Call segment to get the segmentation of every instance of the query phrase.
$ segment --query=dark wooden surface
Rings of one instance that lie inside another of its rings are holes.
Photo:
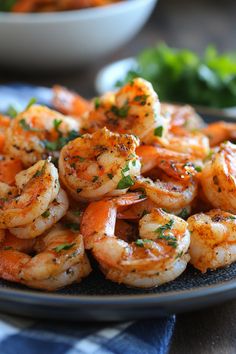
[[[69,71],[44,73],[17,73],[4,69],[0,69],[0,83],[21,81],[41,85],[51,86],[57,82],[77,90],[83,95],[90,97],[95,95],[93,84],[96,73],[101,67],[114,60],[134,55],[146,46],[152,45],[158,41],[166,41],[170,46],[191,48],[201,53],[209,43],[215,44],[220,50],[236,50],[236,0],[161,0],[149,22],[134,40],[108,57],[100,60],[89,67]],[[177,316],[176,327],[171,347],[171,354],[189,353],[194,354],[231,354],[236,353],[236,300],[226,304],[196,312]]]

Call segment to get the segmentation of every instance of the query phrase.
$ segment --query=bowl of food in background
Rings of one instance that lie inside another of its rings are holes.
[[[1,51],[0,62],[2,66],[26,70],[33,69],[54,69],[69,68],[83,65],[107,55],[127,42],[138,32],[145,23],[153,10],[157,0],[86,0],[55,1],[51,0],[6,0],[0,7],[0,45]]]

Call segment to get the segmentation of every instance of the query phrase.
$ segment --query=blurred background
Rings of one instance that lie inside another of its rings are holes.
[[[57,72],[52,72],[42,73],[34,71],[33,73],[16,72],[3,68],[0,69],[0,83],[9,82],[25,82],[40,85],[50,86],[57,83],[67,86],[78,91],[83,95],[88,97],[96,94],[94,88],[93,82],[97,72],[100,68],[109,63],[116,60],[136,55],[144,48],[153,45],[157,42],[164,41],[170,46],[195,50],[199,53],[202,53],[208,44],[213,44],[221,51],[236,49],[236,27],[235,23],[236,5],[236,0],[160,0],[159,1],[149,21],[133,40],[121,48],[105,58],[95,61],[89,65],[79,69],[74,69],[70,71],[66,68]],[[19,51],[21,49],[19,44]]]

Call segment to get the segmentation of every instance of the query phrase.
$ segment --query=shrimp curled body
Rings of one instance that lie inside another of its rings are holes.
[[[59,171],[60,177],[65,187],[76,200],[87,201],[96,200],[104,196],[111,195],[117,195],[125,193],[129,186],[133,185],[134,183],[132,178],[140,172],[140,163],[138,158],[135,153],[135,149],[138,145],[138,141],[134,136],[128,135],[121,135],[112,133],[105,128],[91,135],[87,134],[80,138],[75,139],[63,148],[60,155],[59,166]]]
[[[174,279],[180,275],[185,270],[189,257],[187,253],[190,241],[190,237],[186,222],[176,216],[167,214],[160,209],[154,209],[151,213],[144,216],[140,221],[140,229],[139,238],[134,242],[128,243],[125,238],[121,239],[114,235],[116,221],[117,209],[116,203],[112,200],[91,203],[85,211],[82,221],[81,229],[85,242],[85,247],[92,250],[93,255],[100,265],[107,278],[113,281],[136,287],[147,288],[154,287]]]
[[[206,213],[195,214],[187,220],[191,234],[190,254],[191,258],[191,264],[202,272],[205,272],[209,269],[215,270],[216,268],[227,266],[236,261],[236,216],[227,212],[225,212],[219,209],[214,209]]]

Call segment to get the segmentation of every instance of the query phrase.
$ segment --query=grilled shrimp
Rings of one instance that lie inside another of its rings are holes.
[[[12,157],[3,155],[0,155],[0,182],[5,183],[9,185],[11,185],[15,184],[15,178],[16,174],[23,170],[23,166],[21,161]]]
[[[81,117],[84,113],[89,111],[92,107],[92,103],[91,102],[84,99],[84,98],[77,94],[61,86],[57,85],[53,87],[54,98],[53,96],[53,104],[56,109],[66,115],[68,115],[76,117]]]
[[[203,120],[190,105],[175,105],[167,103],[161,103],[161,114],[164,116],[169,115],[170,117],[170,131],[175,130],[176,127],[180,127],[184,129],[185,130],[190,131],[197,130],[202,128],[206,125],[205,124]]]
[[[23,239],[27,239],[34,238],[42,234],[49,229],[61,219],[66,213],[69,206],[69,202],[66,194],[64,190],[60,189],[58,194],[54,200],[50,203],[47,210],[41,215],[35,219],[32,223],[18,227],[14,228],[10,228],[10,232],[17,237]]]
[[[0,199],[0,228],[12,228],[28,224],[41,215],[47,210],[50,203],[54,200],[58,193],[59,189],[58,173],[53,164],[46,160],[44,161],[40,161],[26,170],[19,172],[16,176],[16,186],[18,190],[18,195],[15,195],[15,193],[9,194]],[[0,193],[2,197],[1,188]]]
[[[66,144],[66,142],[78,136],[79,124],[76,120],[70,117],[67,117],[46,107],[42,106],[34,105],[17,116],[12,122],[6,133],[5,153],[11,156],[21,160],[26,167],[30,166],[39,160],[44,159],[51,155],[57,157],[58,153],[62,146]]]
[[[6,132],[8,127],[9,127],[10,123],[10,119],[7,117],[0,114],[0,153],[2,153],[4,149],[5,141]]]
[[[18,240],[12,235],[9,240],[6,236],[6,241],[2,243],[0,253],[0,277],[4,279],[21,283],[31,287],[48,290],[54,290],[79,280],[90,273],[91,269],[88,261],[84,252],[83,240],[82,236],[62,227],[58,226],[52,229],[49,233],[35,240]],[[32,257],[26,253],[31,253],[33,250],[37,254]]]
[[[222,121],[218,121],[208,125],[201,131],[207,136],[208,136],[210,142],[210,146],[214,147],[226,141],[227,140],[231,140],[236,141],[236,124],[234,123],[230,123]]]
[[[213,206],[213,207],[222,209],[226,211],[232,212],[236,212],[236,172],[235,168],[236,150],[236,145],[229,142],[220,145],[219,149],[214,153],[211,160],[207,162],[201,174],[201,183],[204,194]]]
[[[134,188],[142,188],[145,192],[148,198],[156,204],[160,208],[167,210],[172,213],[177,215],[181,213],[183,208],[189,207],[189,206],[197,195],[197,181],[192,178],[187,181],[183,182],[176,180],[172,178],[166,177],[161,180],[159,179],[153,181],[149,178],[143,178],[141,177],[136,179],[136,182]]]
[[[82,221],[81,230],[84,237],[85,244],[85,248],[91,249],[93,254],[107,278],[115,282],[137,287],[146,288],[154,287],[174,279],[180,275],[185,270],[189,257],[186,253],[188,249],[190,240],[189,232],[185,221],[173,215],[169,215],[160,209],[155,209],[150,213],[141,218],[139,223],[140,229],[138,238],[133,242],[125,241],[125,236],[122,240],[114,234],[115,230],[117,210],[117,206],[115,200],[104,200],[91,203],[85,211]]]
[[[160,105],[157,94],[155,92],[151,84],[145,80],[140,78],[136,78],[124,86],[115,94],[106,94],[103,98],[94,100],[94,108],[86,115],[87,121],[85,127],[90,131],[94,131],[105,126],[112,131],[116,132],[136,135],[142,142],[149,143],[164,138],[168,130],[169,118],[160,115]]]
[[[110,195],[117,195],[125,193],[130,186],[134,184],[133,177],[139,174],[140,170],[140,163],[138,158],[134,152],[138,144],[138,140],[133,135],[121,135],[112,133],[105,128],[91,135],[87,134],[80,138],[78,138],[66,145],[61,152],[59,162],[59,175],[64,185],[73,197],[77,200],[87,201],[94,200]]]
[[[207,157],[210,151],[209,138],[201,132],[197,131],[191,132],[182,131],[174,134],[170,132],[167,137],[168,138],[162,140],[162,146],[167,149],[175,151],[181,153],[189,154],[196,159],[203,159]]]
[[[227,212],[218,209],[214,209],[206,213],[201,213],[193,215],[187,220],[191,234],[190,253],[191,259],[190,261],[194,267],[198,269],[202,272],[205,272],[209,269],[215,270],[216,268],[227,266],[236,261],[236,216]]]
[[[188,154],[181,153],[170,150],[156,146],[146,145],[142,145],[136,148],[136,154],[140,157],[141,161],[141,173],[146,173],[157,167],[171,177],[179,180],[188,179],[195,175],[198,171],[202,164],[200,160],[195,162],[195,158]]]

